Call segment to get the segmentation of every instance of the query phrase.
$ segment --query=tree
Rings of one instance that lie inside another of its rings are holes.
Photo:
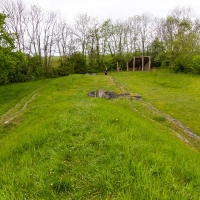
[[[139,30],[140,44],[140,48],[143,56],[144,54],[145,56],[145,51],[147,46],[150,42],[151,25],[152,19],[151,15],[147,14],[144,14],[139,17]]]
[[[25,81],[27,78],[28,70],[26,65],[26,61],[23,53],[19,52],[15,52],[13,51],[15,47],[14,44],[14,34],[8,33],[5,28],[5,20],[7,16],[3,13],[0,13],[0,84],[7,84],[11,82],[18,82]]]
[[[151,43],[150,44],[148,47],[149,52],[152,58],[152,66],[155,67],[159,67],[161,66],[163,61],[165,61],[165,56],[163,42],[161,42],[158,38],[154,38],[156,39]]]
[[[26,29],[26,22],[28,18],[25,16],[27,16],[27,12],[26,5],[23,1],[24,0],[15,0],[17,1],[12,0],[8,1],[6,0],[2,0],[1,3],[1,5],[4,11],[9,17],[8,19],[7,17],[7,25],[8,30],[16,34],[15,37],[15,38],[16,49],[19,51],[25,52],[26,46],[26,33],[25,35]]]
[[[85,74],[87,70],[86,67],[86,65],[85,56],[81,55],[83,54],[79,52],[76,52],[70,56],[69,60],[68,67],[71,67],[74,71],[74,73],[79,74]]]
[[[32,55],[34,56],[27,55],[28,57],[28,67],[31,75],[33,79],[35,78],[44,76],[44,71],[42,65],[41,57],[37,55]]]
[[[9,73],[12,69],[13,61],[11,56],[11,52],[14,47],[14,39],[11,34],[7,33],[5,29],[5,20],[7,16],[3,13],[0,13],[0,84],[6,84],[10,82],[8,77]]]
[[[195,18],[192,9],[178,7],[170,12],[166,19],[162,18],[153,18],[148,14],[143,14],[139,16],[133,16],[124,21],[118,20],[114,22],[109,19],[102,22],[85,14],[78,14],[73,25],[69,26],[66,21],[60,19],[59,13],[53,12],[48,12],[33,4],[25,4],[23,0],[1,0],[0,5],[5,13],[1,14],[0,37],[1,57],[2,66],[0,70],[4,69],[0,76],[7,77],[4,82],[15,81],[20,81],[15,77],[23,78],[20,74],[24,75],[24,79],[32,76],[54,76],[53,73],[63,75],[70,73],[75,73],[96,72],[101,71],[105,68],[116,69],[116,61],[121,67],[125,67],[125,62],[129,60],[134,55],[148,55],[152,56],[154,66],[159,66],[165,64],[174,67],[175,71],[195,71],[191,60],[200,53],[200,19]],[[59,52],[59,63],[53,66],[54,57]],[[77,61],[84,62],[81,68],[76,61]],[[22,54],[14,54],[19,50]],[[22,64],[16,60],[21,60]]]
[[[136,52],[139,47],[138,40],[139,42],[139,16],[135,16],[133,17],[127,18],[129,19],[125,22],[127,33],[127,44],[126,42],[127,48],[127,53],[131,53]]]
[[[88,37],[90,29],[90,27],[91,17],[90,17],[86,14],[78,14],[76,19],[75,22],[73,34],[76,36],[77,43],[79,44],[79,49],[82,53],[83,56],[86,56],[86,48],[88,41]]]
[[[59,34],[56,34],[56,43],[58,50],[60,58],[60,63],[61,67],[66,65],[68,60],[68,56],[74,53],[75,51],[74,41],[73,40],[72,29],[67,23],[62,20],[60,20],[57,24],[57,33]]]
[[[88,36],[87,50],[88,54],[88,61],[89,67],[88,65],[88,70],[92,72],[97,72],[101,70],[102,63],[101,62],[102,60],[100,59],[101,55],[101,46],[100,48],[102,36],[101,31],[101,24],[96,18],[92,18],[91,20],[89,33]]]
[[[57,15],[59,13],[51,12],[47,12],[45,18],[43,25],[43,52],[44,60],[43,64],[44,70],[46,74],[47,75],[51,74],[51,71],[52,57],[54,54],[56,50],[56,39],[57,31],[56,33]]]
[[[5,26],[6,22],[5,24],[5,20],[7,16],[7,15],[3,13],[0,13],[0,48],[9,48],[10,50],[14,49],[15,45],[14,47],[14,34],[10,33],[7,32]]]

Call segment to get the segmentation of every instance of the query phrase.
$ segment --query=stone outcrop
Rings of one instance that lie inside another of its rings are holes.
[[[87,94],[89,97],[103,98],[108,99],[112,99],[124,97],[130,97],[136,99],[141,99],[142,97],[138,95],[134,96],[130,96],[130,94],[128,93],[117,94],[113,92],[101,90],[96,90],[98,91],[93,91]]]
[[[87,94],[87,95],[91,97],[106,98],[106,99],[117,98],[117,94],[116,94],[113,92],[106,91],[106,92],[103,90],[96,90],[98,91],[93,91]]]

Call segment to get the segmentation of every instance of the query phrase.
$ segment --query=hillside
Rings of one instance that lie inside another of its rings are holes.
[[[196,102],[199,98],[198,85],[199,77],[173,74],[169,74],[165,71],[160,70],[155,72],[121,73],[110,73],[106,76],[99,74],[94,76],[80,75],[72,75],[61,78],[10,85],[0,87],[0,115],[0,199],[124,199],[199,199],[200,189],[200,158],[197,139],[191,139],[178,127],[168,121],[168,115],[187,125],[198,135],[200,132],[197,123],[200,118],[197,110],[198,106]],[[99,89],[107,90],[117,93],[130,92],[128,93],[142,95],[142,100],[137,100],[130,98],[105,99],[88,97],[87,93]],[[172,98],[175,93],[176,97]],[[187,119],[188,115],[191,119]]]

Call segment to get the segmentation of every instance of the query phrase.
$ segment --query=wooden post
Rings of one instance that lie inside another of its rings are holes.
[[[127,71],[129,71],[128,61],[127,64]]]
[[[134,72],[134,56],[133,59],[133,69],[132,69]]]
[[[144,69],[144,56],[142,56],[142,72]]]
[[[135,57],[133,57],[133,71],[135,71]]]
[[[149,55],[149,71],[151,67],[151,57]]]
[[[118,61],[117,63],[117,70],[119,73]]]

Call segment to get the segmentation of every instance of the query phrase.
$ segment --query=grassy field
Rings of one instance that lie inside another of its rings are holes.
[[[166,126],[157,122],[165,120],[160,116],[151,116],[147,118],[142,114],[148,114],[147,110],[143,113],[137,111],[145,106],[142,101],[126,98],[109,100],[97,98],[90,98],[86,94],[91,91],[99,89],[120,93],[124,90],[142,95],[144,100],[171,114],[174,106],[174,113],[177,112],[175,100],[171,107],[165,108],[165,98],[161,91],[167,89],[166,94],[174,93],[178,88],[174,87],[167,87],[163,77],[167,76],[172,80],[167,83],[172,85],[171,81],[178,79],[188,83],[186,90],[179,85],[179,98],[193,94],[192,103],[196,106],[195,102],[198,98],[198,93],[189,92],[198,77],[169,74],[158,70],[157,72],[133,73],[111,73],[113,78],[99,74],[95,76],[75,75],[56,79],[17,84],[0,87],[0,115],[0,199],[10,200],[27,199],[145,199],[188,199],[200,199],[200,153],[183,142]],[[178,99],[182,104],[182,113],[186,112],[185,104],[186,99]],[[179,111],[174,116],[181,120],[185,118]],[[189,124],[195,131],[199,130],[195,123]],[[196,112],[192,114],[197,118]]]
[[[163,69],[155,71],[147,72],[140,72],[132,73],[128,72],[122,73],[114,73],[113,77],[126,88],[134,93],[142,95],[143,99],[149,102],[159,109],[167,113],[175,118],[179,120],[193,130],[196,134],[200,135],[200,127],[199,123],[200,119],[200,108],[199,104],[200,100],[200,80],[199,76],[193,75],[179,74],[171,73],[167,70]]]

